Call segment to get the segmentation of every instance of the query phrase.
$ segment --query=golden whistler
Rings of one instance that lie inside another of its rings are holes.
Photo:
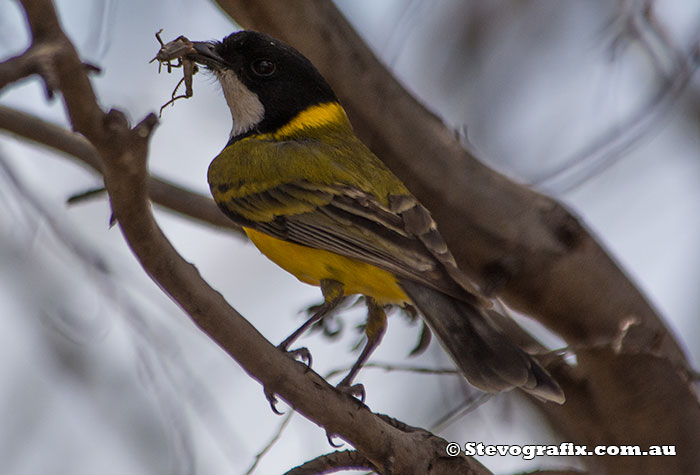
[[[259,32],[239,31],[218,42],[192,42],[194,52],[187,57],[207,67],[219,81],[234,122],[228,144],[209,166],[208,178],[213,197],[224,213],[243,228],[248,236],[263,254],[305,283],[321,287],[325,303],[317,313],[280,346],[285,350],[313,322],[323,317],[347,295],[364,294],[368,305],[367,343],[362,354],[341,385],[348,386],[379,341],[386,327],[385,305],[413,304],[469,382],[483,391],[496,392],[519,388],[540,398],[563,403],[565,398],[559,386],[543,367],[501,332],[484,309],[489,303],[457,265],[429,213],[390,170],[357,138],[345,113],[331,88],[310,61],[290,46]],[[431,157],[422,157],[428,167]]]

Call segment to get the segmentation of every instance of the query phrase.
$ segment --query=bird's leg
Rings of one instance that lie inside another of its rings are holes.
[[[305,322],[277,347],[283,350],[292,353],[311,364],[311,356],[306,348],[302,348],[293,351],[289,351],[289,346],[316,322],[322,319],[337,307],[343,301],[345,297],[342,283],[328,279],[323,279],[320,283],[321,290],[324,298],[324,302],[318,310]]]
[[[353,380],[374,350],[380,343],[387,327],[387,317],[383,307],[371,297],[366,297],[368,312],[368,316],[365,331],[367,341],[363,350],[359,357],[345,378],[338,384],[338,388],[355,396],[359,397],[361,401],[364,401],[365,392],[362,384],[352,385]]]
[[[307,348],[300,348],[290,351],[289,346],[312,325],[323,318],[336,308],[345,299],[343,288],[343,284],[337,281],[324,279],[319,283],[324,297],[324,302],[318,310],[305,322],[277,347],[295,358],[299,358],[310,367],[312,358],[310,353]],[[282,413],[277,409],[276,405],[278,401],[274,393],[266,388],[264,388],[264,393],[274,413],[281,415]]]

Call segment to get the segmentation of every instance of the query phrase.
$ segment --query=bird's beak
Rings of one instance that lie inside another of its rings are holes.
[[[194,61],[214,70],[220,69],[226,65],[225,61],[216,51],[216,44],[209,42],[192,42],[192,47],[196,53],[190,53],[186,56]]]

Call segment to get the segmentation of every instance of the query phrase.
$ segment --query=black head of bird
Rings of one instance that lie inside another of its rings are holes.
[[[277,130],[303,110],[317,104],[337,101],[334,92],[312,63],[295,49],[265,34],[251,31],[241,31],[229,35],[220,42],[193,42],[197,54],[194,59],[208,67],[218,79],[233,117],[232,138],[252,132],[265,133]]]

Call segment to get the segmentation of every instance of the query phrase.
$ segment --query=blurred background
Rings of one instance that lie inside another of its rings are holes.
[[[486,164],[563,201],[580,217],[660,311],[687,350],[694,366],[700,358],[700,292],[700,85],[691,53],[700,39],[700,3],[683,0],[652,1],[652,23],[641,15],[643,2],[630,0],[516,1],[337,0],[338,7],[402,83],[461,136]],[[0,132],[0,392],[0,472],[6,474],[188,474],[246,473],[258,454],[288,421],[280,439],[260,461],[255,474],[277,474],[330,450],[323,431],[297,415],[288,420],[271,412],[260,387],[214,344],[150,281],[129,251],[118,229],[108,227],[110,208],[104,196],[68,207],[67,197],[101,185],[101,179],[74,161]],[[60,0],[55,2],[65,30],[84,59],[103,68],[92,80],[103,108],[120,108],[135,122],[164,105],[180,77],[149,63],[159,48],[153,34],[162,28],[165,42],[182,34],[193,40],[219,39],[239,28],[212,2],[201,0]],[[522,398],[511,392],[483,401],[461,378],[367,367],[360,375],[371,410],[391,415],[411,425],[439,428],[446,440],[507,444],[559,443],[560,439]],[[301,323],[305,308],[320,301],[319,290],[302,284],[264,259],[252,245],[233,235],[156,208],[157,219],[176,247],[230,303],[276,344]],[[194,97],[166,108],[151,143],[151,173],[207,194],[206,167],[226,143],[231,124],[229,113],[214,79],[199,73],[194,79]],[[314,369],[321,374],[349,367],[355,358],[363,309],[348,308],[334,324],[343,327],[339,339],[331,340],[317,333],[300,340],[314,355]],[[372,362],[426,368],[451,367],[437,343],[417,358],[406,357],[418,341],[420,326],[396,315]],[[0,103],[66,126],[61,101],[47,102],[42,84],[34,77],[0,91]],[[16,2],[0,2],[0,58],[21,53],[30,43],[23,15]],[[481,460],[496,473],[581,466],[577,459],[542,457],[529,461],[509,457]]]

